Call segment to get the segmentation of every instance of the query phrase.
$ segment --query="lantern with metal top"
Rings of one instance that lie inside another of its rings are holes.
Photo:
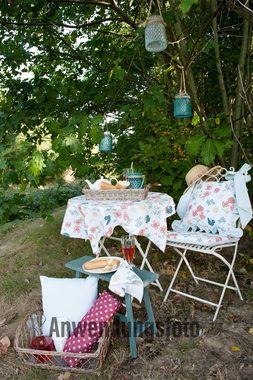
[[[109,131],[105,131],[104,133],[104,137],[101,140],[99,146],[99,151],[101,152],[105,152],[109,153],[112,152],[112,137]]]
[[[173,116],[176,118],[188,118],[192,117],[192,105],[190,96],[187,94],[186,90],[185,81],[184,70],[182,69],[181,79],[181,83],[179,92],[175,97],[175,99],[173,105]]]
[[[167,39],[165,25],[166,25],[163,19],[160,5],[159,0],[157,0],[157,3],[160,15],[158,15],[150,16],[151,9],[153,1],[154,0],[151,0],[147,18],[145,22],[145,47],[147,51],[152,52],[160,52],[166,49],[167,47]]]

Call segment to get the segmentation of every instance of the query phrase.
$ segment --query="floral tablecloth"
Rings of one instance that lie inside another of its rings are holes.
[[[115,226],[121,226],[128,233],[135,235],[144,236],[151,240],[160,250],[164,251],[166,246],[167,228],[166,218],[175,213],[175,206],[172,197],[167,194],[155,192],[149,192],[147,198],[141,201],[115,201],[107,200],[103,201],[91,200],[86,200],[84,195],[69,199],[61,230],[62,235],[74,238],[80,238],[90,240],[92,250],[95,255],[99,252],[99,241],[103,236],[110,237],[113,233]]]

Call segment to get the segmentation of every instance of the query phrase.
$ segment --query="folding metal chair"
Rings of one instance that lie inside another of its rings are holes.
[[[215,221],[211,216],[212,211],[215,211],[216,204],[212,196],[212,190],[218,193],[222,187],[225,199],[222,199],[222,192],[219,200],[221,208],[223,208],[223,216],[218,220],[223,220],[223,224],[226,223],[226,216],[233,225],[232,228],[233,232],[241,230],[238,225],[241,220],[241,211],[238,204],[238,198],[240,198],[238,185],[240,179],[244,181],[244,191],[248,195],[245,183],[250,180],[249,176],[246,177],[247,171],[240,175],[236,180],[237,185],[235,187],[234,180],[235,176],[230,176],[226,173],[238,173],[236,172],[227,172],[224,168],[220,168],[215,175],[207,178],[203,181],[197,181],[192,189],[187,206],[187,215],[183,217],[183,220],[175,222],[172,226],[174,230],[168,231],[167,236],[167,247],[172,247],[181,257],[165,295],[163,302],[165,302],[171,292],[176,293],[212,306],[216,309],[213,319],[215,321],[220,310],[226,289],[230,289],[236,291],[240,299],[243,300],[233,269],[235,264],[240,236],[233,236],[229,232],[220,234],[215,232],[215,228],[219,229],[219,225],[215,225]],[[224,283],[218,282],[205,278],[197,276],[194,272],[188,260],[190,251],[204,254],[215,257],[223,262],[227,266],[228,270]],[[185,264],[196,285],[203,282],[220,287],[221,291],[219,298],[217,302],[212,302],[204,298],[198,297],[174,288],[175,281],[183,263]],[[196,199],[201,195],[206,195],[205,202],[210,204],[212,208],[201,210]],[[195,215],[199,212],[200,229],[194,223],[190,224],[189,230],[185,231],[187,222],[192,223],[189,219],[191,215]],[[252,209],[248,198],[246,203],[247,205],[247,210],[241,210],[247,213],[246,222],[252,218]],[[204,219],[206,213],[207,215],[206,221],[212,231],[201,231],[201,227],[205,228],[200,218]],[[227,260],[223,255],[225,248],[233,249],[231,260]],[[233,188],[234,198],[228,195]],[[245,227],[245,219],[239,226]],[[226,198],[226,185],[229,189]],[[181,203],[187,202],[181,198]],[[208,196],[208,187],[211,189]],[[247,170],[251,169],[247,164]],[[232,179],[226,181],[227,177]],[[222,183],[222,185],[217,184]]]

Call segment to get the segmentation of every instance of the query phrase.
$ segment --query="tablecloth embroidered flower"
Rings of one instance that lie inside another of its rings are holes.
[[[90,240],[92,250],[94,254],[99,253],[99,241],[104,236],[110,237],[113,233],[115,226],[121,226],[127,232],[135,235],[144,236],[151,240],[160,250],[164,251],[166,246],[167,222],[167,218],[175,213],[175,207],[173,199],[167,194],[155,192],[149,192],[147,199],[140,201],[117,201],[107,200],[103,201],[91,200],[86,200],[84,195],[69,199],[61,230],[61,234],[70,237]]]

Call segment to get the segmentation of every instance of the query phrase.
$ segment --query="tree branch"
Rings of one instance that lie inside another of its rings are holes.
[[[60,23],[55,22],[54,25],[58,27],[64,27],[72,29],[79,29],[92,26],[95,25],[105,22],[110,21],[117,21],[122,22],[122,19],[117,18],[113,18],[109,17],[111,18],[107,18],[89,22],[83,24],[75,25]],[[0,24],[3,25],[7,25],[26,26],[46,26],[50,23],[46,22],[39,21],[29,22],[24,22],[8,21],[5,19],[0,19]]]
[[[242,91],[241,81],[243,81],[244,76],[246,59],[247,53],[249,33],[250,29],[249,28],[249,20],[244,17],[243,24],[243,31],[242,35],[243,35],[241,46],[240,55],[239,60],[237,81],[236,96],[234,110],[234,120],[240,119],[242,112],[242,104],[241,89]],[[238,140],[240,139],[241,129],[241,124],[242,124],[240,120],[234,122],[233,128],[234,142],[232,149],[231,156],[231,165],[236,168],[238,163],[239,151],[239,147]]]
[[[133,20],[116,4],[115,0],[106,1],[104,0],[49,0],[49,2],[57,4],[64,3],[71,3],[87,5],[95,5],[99,6],[108,7],[109,8],[120,16],[124,22],[131,26],[133,29],[137,29],[138,27],[134,20]]]
[[[222,98],[223,108],[225,115],[228,116],[229,114],[229,110],[227,94],[223,75],[221,62],[220,51],[218,33],[217,22],[217,18],[216,15],[213,19],[212,24],[213,24],[214,42],[215,58],[218,75],[219,84]],[[211,3],[211,8],[214,15],[216,8],[217,10],[217,2],[218,1],[214,0]]]
[[[199,42],[202,39],[205,32],[208,28],[212,22],[213,18],[216,17],[219,11],[226,0],[221,0],[223,1],[220,1],[219,5],[213,13],[210,18],[201,30],[193,45],[191,52],[189,55],[188,61],[186,65],[185,69],[187,69],[189,65],[193,62],[194,58],[193,56]]]
[[[136,30],[138,27],[136,23],[126,14],[118,7],[115,1],[116,0],[111,0],[111,3],[110,8],[116,12],[116,13],[122,17],[122,19],[134,29]]]
[[[110,7],[110,1],[100,0],[50,0],[47,2],[52,3],[57,3],[55,4],[64,3],[72,3],[79,4],[96,5],[101,6]]]
[[[51,29],[52,34],[57,35],[55,36],[66,45],[80,60],[87,63],[89,65],[91,65],[90,61],[89,61],[80,54],[79,53],[79,52],[74,49],[71,45],[71,44],[68,43],[57,31],[53,29],[52,31]],[[55,25],[53,23],[49,23],[53,26]]]
[[[181,39],[184,37],[182,25],[180,20],[177,16],[177,21],[173,27],[176,33],[176,37],[173,32],[173,29],[169,26],[171,34],[174,40],[180,39],[180,43],[176,44],[175,47],[176,47],[180,62],[184,69],[188,86],[189,87],[194,107],[200,118],[202,128],[206,134],[205,128],[203,123],[204,113],[204,108],[200,105],[197,94],[197,89],[192,70],[189,57],[187,44],[185,39]],[[175,7],[175,0],[169,0],[172,7]],[[181,73],[181,68],[180,71]]]

